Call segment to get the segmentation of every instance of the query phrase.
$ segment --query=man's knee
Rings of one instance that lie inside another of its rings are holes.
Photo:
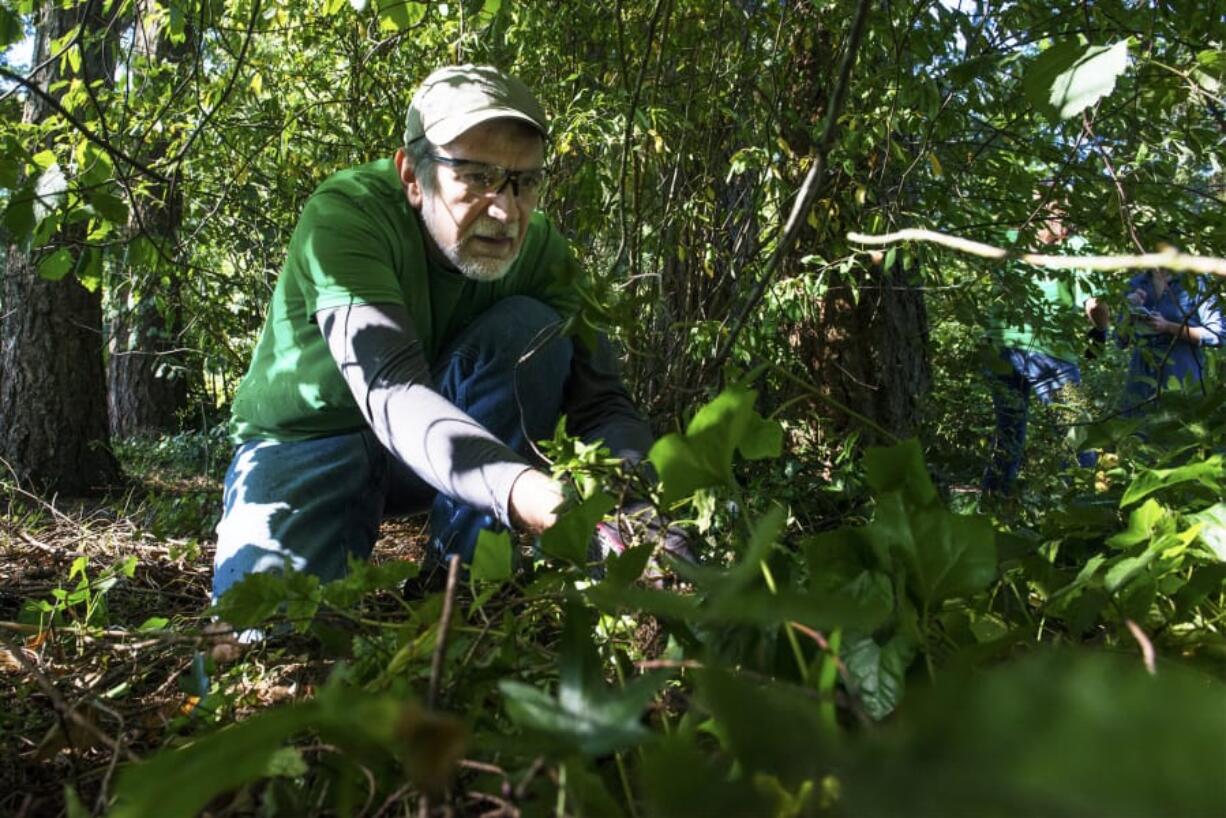
[[[565,321],[554,308],[535,298],[518,295],[502,299],[478,318],[479,332],[493,340],[493,353],[515,365],[541,366],[552,372],[564,373],[568,370],[573,349],[570,340],[561,334]]]
[[[218,542],[214,563],[214,598],[219,597],[228,587],[250,573],[291,569],[310,572],[328,581],[343,575],[348,555],[365,557],[376,539],[387,488],[386,458],[381,449],[365,439],[369,433],[359,432],[295,442],[252,441],[238,448],[226,477],[224,511],[217,528]]]

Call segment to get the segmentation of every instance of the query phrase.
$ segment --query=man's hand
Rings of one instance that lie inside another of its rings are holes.
[[[516,528],[531,534],[539,534],[553,525],[557,518],[556,511],[561,505],[564,499],[561,485],[543,473],[534,469],[530,469],[523,472],[514,482],[510,494],[509,503],[511,520]]]

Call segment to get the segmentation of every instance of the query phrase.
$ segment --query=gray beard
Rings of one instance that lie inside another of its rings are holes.
[[[457,271],[467,278],[484,283],[497,281],[505,277],[517,258],[518,254],[507,259],[477,258],[461,254],[460,248],[466,236],[453,246],[444,247],[435,240],[436,231],[433,229],[438,209],[434,207],[422,207],[419,211],[420,218],[430,244],[436,248],[438,255]],[[475,230],[470,230],[469,236],[477,234]]]

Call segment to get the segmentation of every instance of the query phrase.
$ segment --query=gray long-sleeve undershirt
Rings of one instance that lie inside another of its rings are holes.
[[[506,525],[510,525],[509,495],[514,481],[532,465],[435,390],[429,367],[415,329],[403,305],[365,304],[321,310],[315,317],[361,413],[379,441],[431,487],[466,504],[493,514]],[[603,337],[594,352],[577,342],[562,404],[571,433],[589,441],[602,438],[615,455],[634,462],[643,458],[652,441],[649,428],[633,406],[617,374],[616,360],[611,347]]]

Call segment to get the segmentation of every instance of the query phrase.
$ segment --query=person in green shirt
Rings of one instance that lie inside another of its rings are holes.
[[[308,200],[294,233],[252,361],[235,397],[231,429],[237,447],[226,477],[213,584],[214,600],[248,573],[292,568],[330,579],[343,575],[349,557],[368,557],[385,515],[431,508],[431,553],[436,559],[455,552],[470,560],[481,529],[511,527],[534,535],[551,526],[563,494],[535,457],[532,442],[549,436],[564,413],[571,432],[587,440],[602,439],[614,454],[628,461],[642,460],[653,438],[618,377],[613,352],[603,336],[591,347],[564,334],[564,325],[577,312],[579,270],[567,242],[535,208],[543,181],[548,125],[542,106],[521,82],[489,66],[462,65],[437,69],[420,85],[407,112],[404,144],[393,157],[344,170],[325,180]]]
[[[996,422],[991,449],[981,486],[984,495],[1008,495],[1014,489],[1023,458],[1028,420],[1028,406],[1031,395],[1045,405],[1055,403],[1064,388],[1080,384],[1079,351],[1066,338],[1046,332],[1027,323],[1012,322],[998,312],[991,312],[988,317],[985,335],[996,356],[987,372]],[[1094,297],[1086,297],[1075,273],[1062,278],[1044,276],[1037,281],[1041,307],[1060,314],[1081,307],[1093,325],[1090,336],[1101,342],[1111,319],[1107,305]],[[1061,207],[1052,201],[1042,206],[1039,226],[1034,239],[1042,246],[1055,247],[1063,244],[1068,236]],[[1081,451],[1076,458],[1082,467],[1092,467],[1098,460],[1094,451]]]

